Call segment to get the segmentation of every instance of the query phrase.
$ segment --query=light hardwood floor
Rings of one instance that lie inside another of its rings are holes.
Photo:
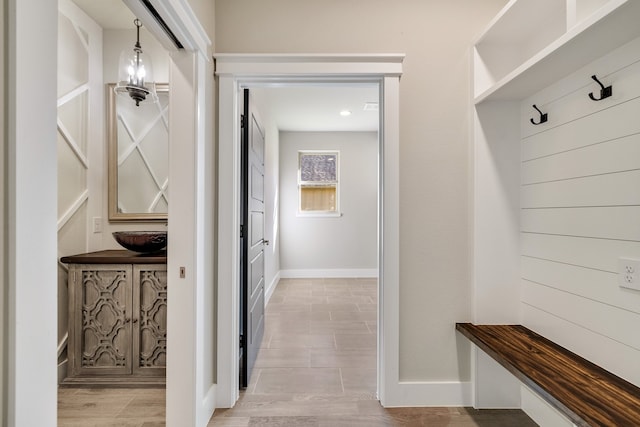
[[[208,426],[293,426],[297,427],[386,426],[524,427],[536,425],[521,411],[474,410],[470,408],[408,408],[384,409],[375,398],[376,382],[376,314],[377,300],[376,281],[371,279],[287,279],[280,282],[267,307],[264,339],[249,386],[232,409],[216,411]],[[164,425],[164,390],[116,389],[59,389],[59,427],[152,427]]]

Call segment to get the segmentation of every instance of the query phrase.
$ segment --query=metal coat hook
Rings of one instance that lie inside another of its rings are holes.
[[[539,122],[536,123],[532,117],[530,120],[530,122],[534,125],[538,125],[544,123],[548,121],[548,114],[546,113],[542,113],[542,112],[534,103],[533,108],[540,114],[540,118]]]
[[[594,101],[599,101],[609,97],[612,96],[612,86],[608,86],[606,87],[600,82],[596,76],[597,75],[592,75],[591,78],[600,85],[601,89],[600,94],[600,98],[595,98],[593,94],[593,92],[589,93],[589,98]]]

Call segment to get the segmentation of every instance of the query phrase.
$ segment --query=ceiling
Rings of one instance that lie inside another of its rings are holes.
[[[251,89],[257,105],[274,120],[280,130],[289,131],[378,131],[378,111],[364,111],[365,103],[378,102],[378,85],[347,84],[297,85],[280,84],[276,87],[257,87]],[[133,21],[135,17],[122,0],[73,0],[76,4],[99,24],[104,29],[133,29]],[[341,110],[349,110],[352,114],[346,117],[340,115]]]
[[[310,86],[290,85],[281,85],[277,87],[262,87],[250,89],[260,112],[268,114],[280,130],[285,131],[377,131],[379,114],[377,110],[364,110],[365,104],[374,103],[377,107],[378,97],[378,85],[332,84],[323,84]],[[339,113],[344,110],[350,111],[351,115],[343,116]]]
[[[71,0],[75,3],[88,15],[92,18],[104,29],[134,29],[133,21],[135,17],[122,0]]]

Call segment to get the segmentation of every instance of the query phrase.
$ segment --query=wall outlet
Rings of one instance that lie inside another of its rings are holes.
[[[628,258],[619,258],[618,263],[618,284],[622,287],[636,290],[640,290],[640,260]]]
[[[100,217],[93,217],[92,220],[92,225],[93,233],[102,233],[102,218]]]

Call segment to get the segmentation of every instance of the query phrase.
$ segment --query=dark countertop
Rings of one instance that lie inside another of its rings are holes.
[[[104,250],[102,251],[92,252],[69,256],[65,256],[61,258],[61,263],[74,264],[166,264],[167,261],[166,250],[148,254],[144,254],[126,250]]]

